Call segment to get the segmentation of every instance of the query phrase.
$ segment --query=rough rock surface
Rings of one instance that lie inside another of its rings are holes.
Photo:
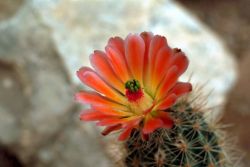
[[[182,48],[190,58],[191,63],[189,73],[184,79],[193,72],[193,81],[203,83],[207,82],[206,91],[214,90],[210,102],[214,105],[224,102],[225,94],[232,84],[235,78],[235,69],[232,57],[224,48],[221,42],[217,37],[182,8],[170,1],[145,1],[138,2],[130,0],[117,3],[113,0],[106,1],[78,0],[71,1],[65,0],[26,0],[13,17],[0,21],[0,133],[0,144],[8,146],[26,165],[39,167],[44,166],[58,167],[64,166],[87,167],[92,166],[111,167],[112,163],[107,156],[103,148],[104,144],[97,138],[101,137],[96,129],[90,124],[81,123],[78,119],[78,109],[73,101],[74,85],[79,84],[75,77],[75,72],[81,65],[88,65],[88,55],[95,49],[102,49],[110,36],[117,35],[125,37],[129,32],[138,32],[148,30],[167,36],[171,46]]]
[[[77,110],[76,106],[73,100],[73,94],[74,90],[60,57],[51,37],[51,33],[49,29],[42,21],[39,14],[32,7],[29,3],[22,7],[15,17],[5,21],[0,24],[0,31],[1,35],[0,40],[0,71],[1,76],[0,93],[0,143],[11,148],[25,164],[32,166],[42,166],[46,165],[57,166],[90,166],[94,161],[97,165],[100,162],[108,167],[108,161],[98,143],[97,137],[84,132],[84,128],[79,125],[81,123],[73,115]],[[94,155],[97,151],[100,158],[94,160]],[[86,146],[91,146],[92,154],[88,153],[90,148]],[[88,158],[92,155],[93,158]]]

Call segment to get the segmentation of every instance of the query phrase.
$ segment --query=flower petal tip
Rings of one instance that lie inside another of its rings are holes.
[[[158,118],[153,118],[151,119],[150,119],[146,121],[142,131],[143,131],[144,134],[149,134],[153,132],[158,128],[162,127],[163,125],[163,121]]]

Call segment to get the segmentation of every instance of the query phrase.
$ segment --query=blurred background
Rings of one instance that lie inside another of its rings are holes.
[[[214,117],[221,118],[221,122],[229,126],[225,129],[230,135],[230,140],[235,141],[239,150],[236,165],[238,167],[240,162],[245,167],[250,167],[250,132],[249,128],[250,114],[250,54],[250,1],[246,0],[131,0],[124,1],[104,0],[0,0],[0,167],[89,167],[110,167],[115,166],[111,157],[110,138],[102,137],[94,124],[80,122],[78,117],[82,106],[75,103],[73,99],[74,92],[84,88],[77,79],[74,72],[82,66],[89,65],[88,56],[96,49],[103,50],[108,39],[113,36],[120,36],[124,38],[128,33],[139,33],[143,31],[151,31],[155,34],[160,34],[166,36],[170,45],[184,50],[190,59],[190,68],[182,79],[186,80],[192,73],[192,83],[197,84],[205,84],[204,92],[212,92],[208,99],[208,106],[215,106]]]

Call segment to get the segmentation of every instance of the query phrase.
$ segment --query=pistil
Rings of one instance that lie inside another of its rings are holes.
[[[141,88],[140,84],[138,80],[133,79],[128,81],[125,83],[126,93],[125,91],[126,96],[128,99],[128,101],[132,102],[136,102],[141,98],[142,98],[144,94]]]

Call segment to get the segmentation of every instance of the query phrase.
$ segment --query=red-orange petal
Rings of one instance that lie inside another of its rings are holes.
[[[118,37],[112,37],[114,38],[110,38],[108,42],[108,46],[112,46],[112,47],[117,49],[124,58],[125,59],[124,43],[124,40],[122,38]]]
[[[149,49],[149,58],[148,69],[145,74],[146,76],[146,82],[145,80],[146,88],[147,86],[149,92],[153,93],[154,88],[152,86],[152,82],[151,82],[153,78],[153,74],[156,63],[157,54],[162,47],[166,47],[167,45],[167,41],[165,37],[157,35],[155,35],[151,41]]]
[[[123,117],[132,116],[133,114],[134,113],[119,110],[115,110],[110,107],[104,106],[93,106],[92,104],[92,108],[95,110],[102,112],[103,114],[115,116],[119,116]]]
[[[165,128],[172,128],[174,124],[174,123],[171,117],[170,117],[168,112],[160,111],[158,111],[158,116],[163,122],[164,129]]]
[[[114,131],[120,130],[122,128],[121,124],[116,124],[118,125],[109,126],[105,128],[102,132],[102,136],[103,134],[105,136]]]
[[[107,118],[99,121],[96,125],[99,126],[112,126],[117,124],[121,124],[127,121],[121,118],[114,118],[110,117],[112,118]]]
[[[86,121],[93,121],[100,120],[108,118],[110,118],[110,116],[104,114],[99,112],[100,111],[96,111],[89,109],[82,111],[82,113],[80,115],[80,119]]]
[[[128,36],[125,41],[125,54],[128,65],[131,72],[134,78],[135,79],[139,80],[140,83],[143,84],[143,68],[144,60],[145,44],[142,38],[138,35],[128,35]]]
[[[176,101],[177,100],[177,96],[175,94],[171,94],[166,97],[161,101],[159,103],[156,107],[157,110],[165,110],[172,106]]]
[[[117,124],[121,124],[129,122],[134,119],[138,119],[138,116],[130,116],[132,117],[125,118],[119,117],[121,118],[110,118],[109,120],[109,118],[102,120],[96,124],[99,126],[108,126]]]
[[[142,116],[133,116],[133,117],[128,120],[128,121],[123,123],[122,126],[124,128],[128,127],[129,126],[138,127],[140,122],[141,122],[142,118]]]
[[[124,58],[124,57],[117,49],[112,47],[113,46],[108,46],[104,49],[106,50],[106,54],[110,61],[111,66],[116,74],[123,82],[124,83],[128,81],[131,77],[128,70],[127,66],[126,61]]]
[[[142,130],[144,134],[148,134],[153,132],[154,131],[158,128],[162,127],[163,123],[163,122],[162,120],[158,118],[154,118],[152,117],[145,121],[144,125],[143,130]]]
[[[139,117],[137,118],[136,118],[123,124],[124,131],[122,132],[118,139],[118,140],[123,141],[127,139],[130,135],[133,129],[138,127],[141,120],[141,118]]]
[[[111,67],[107,59],[107,57],[104,52],[99,51],[96,51],[90,56],[90,60],[91,64],[99,75],[108,83],[113,87],[120,91],[122,93],[124,93],[125,87],[124,89],[124,85],[121,80],[118,79],[118,78]]]
[[[105,119],[104,119],[97,123],[98,126],[109,126],[117,124],[122,124],[123,127],[126,126],[130,125],[128,124],[133,124],[134,126],[135,122],[136,122],[140,120],[141,120],[141,116],[133,116],[124,118],[123,117],[117,118],[111,118],[113,117]]]
[[[167,45],[167,41],[165,37],[164,36],[156,35],[155,35],[152,40],[150,44],[149,51],[149,56],[150,64],[152,64],[152,69],[150,70],[154,69],[154,67],[156,60],[157,54],[162,47],[166,47]]]
[[[144,60],[144,62],[143,73],[146,74],[148,66],[149,60],[148,51],[149,53],[149,48],[151,41],[153,37],[153,33],[151,32],[142,32],[140,35],[144,41],[145,45]],[[145,81],[147,76],[144,75],[143,81]]]
[[[90,87],[94,89],[98,92],[105,95],[107,97],[115,101],[121,102],[122,103],[126,101],[127,100],[123,97],[115,90],[108,85],[98,76],[96,72],[89,68],[84,67],[80,69],[77,71],[77,75],[83,83],[84,83]]]
[[[171,62],[171,60],[173,57],[172,49],[169,47],[162,47],[157,54],[157,55],[156,59],[155,64],[156,62],[155,67],[153,71],[152,88],[154,90],[156,90],[157,87],[163,79],[167,72],[167,70]]]
[[[84,83],[84,79],[83,75],[85,71],[94,71],[89,67],[83,66],[85,67],[82,67],[76,72],[77,76],[81,81],[82,82]]]
[[[188,67],[189,61],[188,59],[183,52],[180,51],[180,52],[175,53],[173,57],[172,63],[170,64],[177,66],[179,72],[178,73],[179,76],[186,71],[187,67]]]
[[[177,82],[176,84],[169,93],[172,94],[172,93],[176,95],[178,97],[183,95],[192,91],[192,87],[191,83],[183,82]]]
[[[178,68],[176,66],[172,66],[168,71],[163,81],[159,87],[157,91],[156,96],[157,101],[158,101],[165,97],[168,93],[168,92],[174,85],[177,81],[178,77]]]
[[[130,126],[126,128],[125,128],[119,136],[118,139],[119,141],[123,141],[129,138],[130,135],[134,127]]]
[[[123,105],[112,101],[106,98],[95,92],[83,91],[81,91],[75,94],[75,99],[80,102],[84,104],[89,104],[99,106],[106,106],[110,107],[114,109],[125,110],[123,111],[127,110],[127,107]]]

